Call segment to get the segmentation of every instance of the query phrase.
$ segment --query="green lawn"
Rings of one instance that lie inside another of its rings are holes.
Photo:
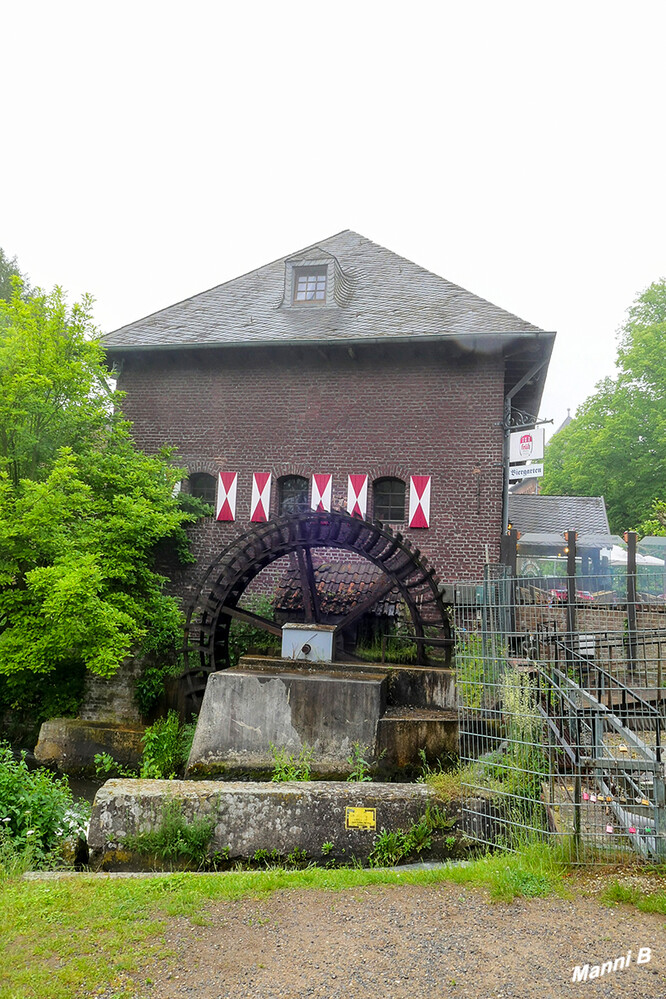
[[[208,901],[260,897],[284,888],[337,890],[375,884],[434,884],[446,881],[487,888],[493,899],[509,900],[516,896],[538,896],[575,890],[578,874],[567,871],[545,848],[530,848],[519,854],[486,856],[467,865],[434,870],[310,869],[294,871],[279,869],[214,874],[176,873],[154,877],[114,879],[81,875],[55,880],[26,881],[12,878],[0,883],[0,999],[70,999],[104,993],[105,999],[129,999],[136,995],[129,976],[160,956],[167,956],[161,934],[170,917],[185,916],[197,924]],[[666,890],[647,893],[611,885],[606,892],[606,901],[627,903],[666,914]]]

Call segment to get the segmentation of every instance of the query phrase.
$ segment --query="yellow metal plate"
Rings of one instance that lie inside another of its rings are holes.
[[[376,809],[372,808],[354,807],[346,807],[345,814],[345,825],[347,829],[355,828],[360,829],[372,830],[376,829]]]

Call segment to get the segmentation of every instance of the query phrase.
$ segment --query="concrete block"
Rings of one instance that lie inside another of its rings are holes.
[[[177,801],[186,820],[211,818],[215,823],[208,851],[211,856],[228,853],[230,861],[252,859],[258,850],[285,857],[295,849],[305,852],[308,860],[366,861],[378,832],[408,828],[424,814],[427,804],[436,798],[427,785],[336,782],[332,781],[275,783],[265,782],[171,781],[117,779],[106,782],[95,797],[88,839],[91,865],[109,870],[138,870],[146,868],[147,859],[128,850],[125,836],[159,829],[165,804]],[[365,827],[353,825],[358,818],[369,821]],[[348,814],[348,808],[365,810]]]
[[[450,668],[415,665],[406,665],[398,663],[357,663],[335,662],[334,668],[345,673],[384,676],[388,677],[387,703],[394,705],[408,705],[419,708],[457,710],[455,670]],[[237,667],[244,670],[271,672],[285,668],[284,660],[276,657],[252,656],[242,656]],[[310,669],[312,675],[317,675],[323,667],[313,664],[299,663],[298,671]]]
[[[94,768],[93,759],[96,754],[108,753],[123,765],[135,765],[140,761],[143,747],[142,740],[145,730],[144,726],[122,725],[114,723],[90,721],[78,718],[61,718],[48,720],[42,724],[34,754],[39,763],[56,768],[67,773],[89,772]]]
[[[392,708],[380,720],[378,731],[378,752],[384,754],[381,763],[383,769],[411,767],[419,763],[419,751],[424,750],[429,761],[458,754],[458,712],[438,710]]]
[[[386,704],[386,674],[376,672],[366,673],[332,669],[303,669],[283,664],[259,669],[242,668],[214,673],[209,677],[186,772],[188,776],[211,776],[222,774],[248,774],[273,770],[274,761],[271,744],[296,756],[305,745],[313,749],[313,773],[322,776],[346,775],[350,769],[347,759],[355,742],[375,753],[378,723]]]

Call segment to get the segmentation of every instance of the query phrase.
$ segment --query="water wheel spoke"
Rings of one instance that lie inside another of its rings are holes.
[[[384,576],[377,582],[374,585],[366,598],[352,608],[336,626],[335,631],[335,635],[347,628],[382,599],[394,588],[395,582],[393,578]]]
[[[317,590],[310,548],[298,546],[296,550],[306,623],[318,623],[321,619],[319,596]]]
[[[282,631],[280,627],[270,620],[252,612],[239,608],[226,605],[220,608],[220,613],[230,617],[247,623],[278,636],[282,636]]]

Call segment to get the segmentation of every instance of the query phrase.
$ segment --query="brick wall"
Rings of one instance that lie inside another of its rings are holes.
[[[125,355],[118,386],[127,393],[124,410],[133,423],[138,446],[152,452],[165,443],[177,446],[180,463],[190,470],[216,473],[221,469],[238,472],[237,519],[234,523],[203,522],[193,530],[193,546],[199,564],[173,573],[175,589],[187,599],[192,597],[209,562],[249,525],[252,472],[273,473],[271,513],[277,512],[277,477],[288,474],[333,473],[333,508],[346,506],[348,472],[370,474],[369,509],[372,513],[371,482],[381,476],[432,475],[430,529],[400,528],[436,566],[442,579],[476,580],[487,555],[497,561],[501,526],[503,362],[495,355],[451,357],[451,348],[405,346],[326,349],[285,347],[279,348],[173,351]]]

